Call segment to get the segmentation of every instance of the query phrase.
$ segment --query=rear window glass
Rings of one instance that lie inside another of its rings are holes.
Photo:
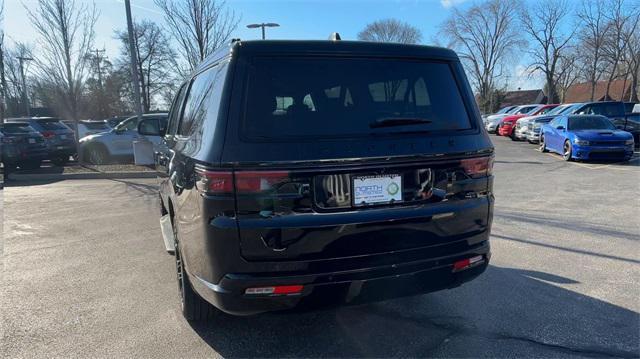
[[[35,132],[35,130],[30,126],[26,124],[4,124],[1,128],[0,126],[0,131],[5,134],[20,134],[24,133]]]
[[[371,135],[397,133],[471,129],[471,123],[451,69],[446,63],[373,59],[300,58],[255,58],[250,69],[244,119],[242,123],[242,134],[249,139],[277,139],[308,137],[330,137]]]
[[[109,127],[103,122],[87,122],[83,123],[86,128],[92,130],[99,130],[106,129]]]
[[[67,127],[61,122],[57,120],[37,120],[38,124],[45,130],[68,130],[68,127]]]

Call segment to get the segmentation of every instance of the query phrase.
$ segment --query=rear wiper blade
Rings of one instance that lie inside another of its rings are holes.
[[[429,124],[433,122],[430,120],[419,118],[408,118],[402,117],[400,118],[384,118],[378,119],[370,123],[368,127],[373,128],[390,127],[397,126],[410,125]]]

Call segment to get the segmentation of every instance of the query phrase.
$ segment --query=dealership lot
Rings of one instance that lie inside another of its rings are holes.
[[[409,356],[470,357],[543,356],[550,357],[599,356],[636,357],[640,354],[640,203],[640,160],[637,155],[630,163],[566,163],[558,156],[536,152],[536,146],[492,136],[497,152],[494,172],[496,202],[492,242],[492,265],[480,278],[457,289],[373,304],[326,309],[312,312],[279,313],[237,318],[225,316],[208,324],[191,326],[181,317],[172,256],[165,255],[158,225],[155,180],[85,180],[44,183],[9,183],[4,191],[4,274],[0,287],[1,351],[6,357],[61,356],[100,357],[197,357],[217,355],[228,357],[345,356]]]

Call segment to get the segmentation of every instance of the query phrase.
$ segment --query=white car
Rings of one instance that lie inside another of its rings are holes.
[[[105,121],[82,120],[78,122],[78,129],[79,135],[76,137],[80,139],[82,138],[91,135],[103,132],[107,132],[111,130],[111,129]],[[66,121],[66,120],[62,122],[75,132],[75,127],[73,121]]]
[[[501,121],[506,117],[511,115],[520,114],[526,114],[534,111],[542,105],[536,104],[532,104],[530,105],[526,105],[518,106],[511,110],[505,113],[488,116],[485,121],[485,125],[486,129],[489,133],[497,133],[498,127]]]

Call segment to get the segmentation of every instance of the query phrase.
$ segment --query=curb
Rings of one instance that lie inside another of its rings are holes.
[[[138,172],[85,172],[62,174],[10,174],[8,179],[16,181],[30,181],[53,180],[86,179],[112,179],[135,178],[157,178],[157,173],[152,171],[144,172],[136,171]]]

